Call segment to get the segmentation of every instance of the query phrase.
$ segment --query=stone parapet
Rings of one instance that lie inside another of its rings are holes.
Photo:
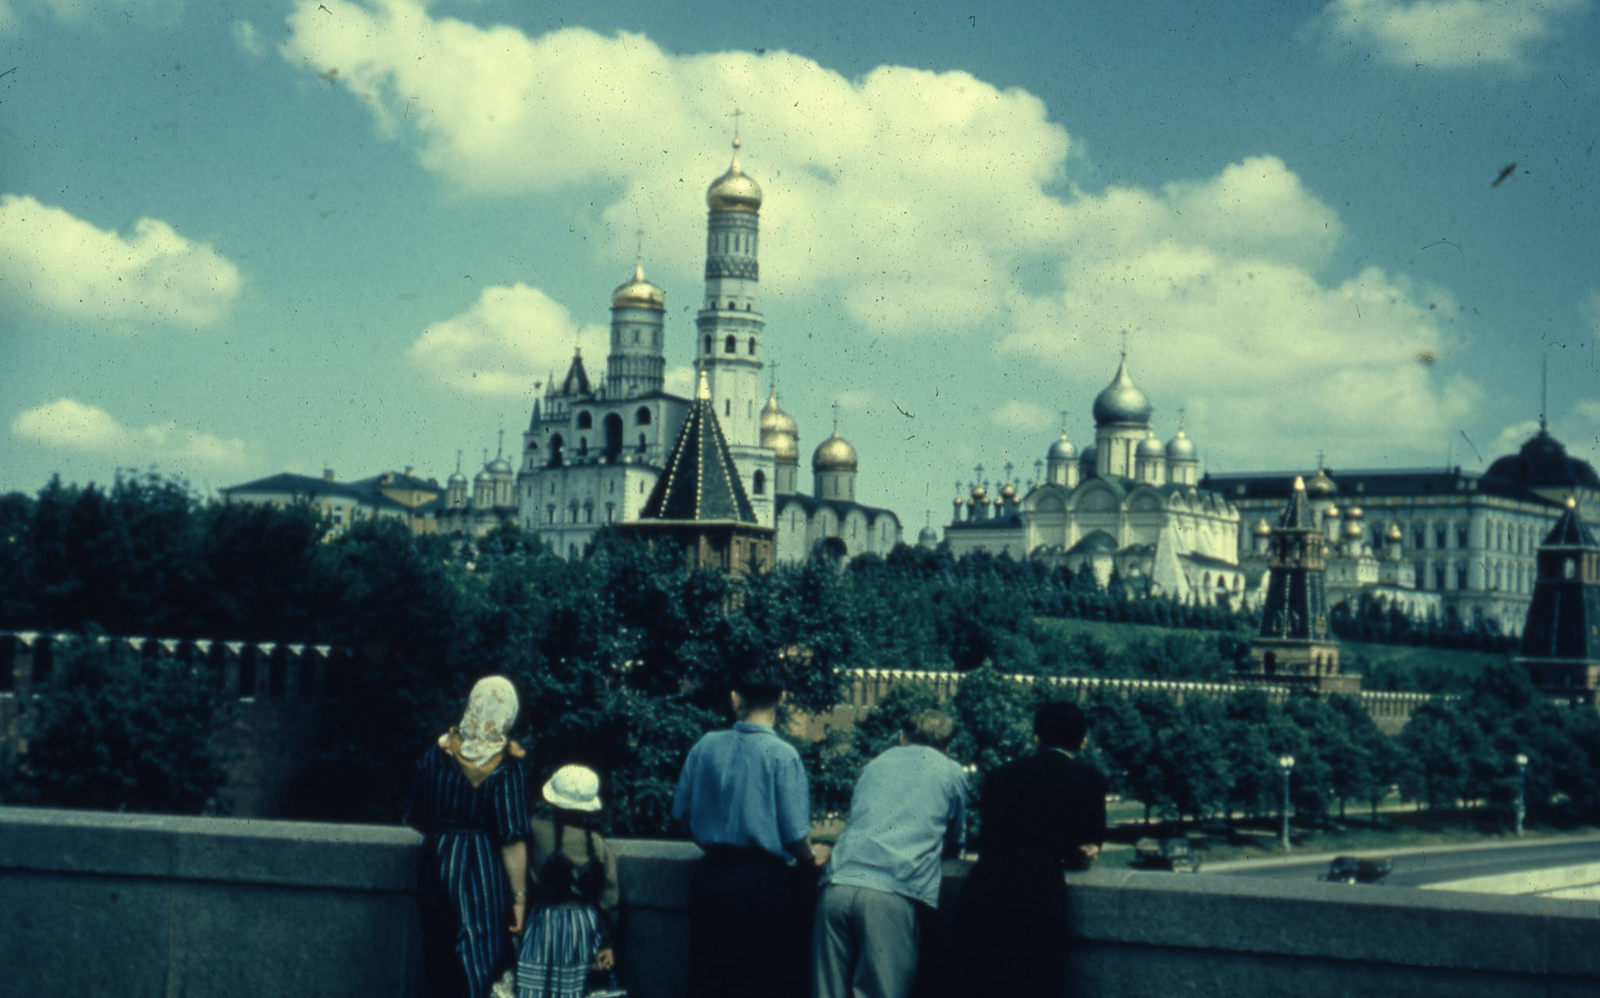
[[[0,993],[251,998],[258,996],[419,998],[414,873],[418,835],[399,827],[125,815],[0,807]],[[1069,876],[1076,994],[1128,998],[1386,995],[1448,995],[1452,998],[1563,998],[1600,993],[1600,920],[1592,902],[1472,895],[1394,888],[1143,872],[1109,868]],[[623,981],[635,998],[679,998],[685,994],[688,880],[698,849],[682,842],[616,840],[624,902],[620,955]],[[948,916],[965,875],[965,863],[950,862],[940,912]],[[930,925],[928,966],[961,944]]]

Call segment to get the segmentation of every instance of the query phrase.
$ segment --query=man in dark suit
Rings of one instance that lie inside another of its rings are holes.
[[[962,889],[953,948],[963,952],[957,960],[956,995],[1057,998],[1065,993],[1069,926],[1063,870],[1088,870],[1104,838],[1107,780],[1095,767],[1078,757],[1086,741],[1087,719],[1075,703],[1059,702],[1041,706],[1033,721],[1037,752],[995,769],[981,787],[979,856]]]

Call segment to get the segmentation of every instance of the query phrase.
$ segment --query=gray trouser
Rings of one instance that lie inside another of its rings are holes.
[[[893,893],[847,885],[830,884],[825,887],[816,909],[813,937],[813,998],[905,998],[910,993],[917,963],[917,931],[916,906],[909,898]]]

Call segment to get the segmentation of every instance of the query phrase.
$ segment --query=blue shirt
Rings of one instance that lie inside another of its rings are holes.
[[[846,825],[832,853],[824,883],[858,886],[902,895],[936,908],[941,878],[941,857],[946,847],[958,850],[964,839],[966,802],[969,794],[968,781],[961,767],[935,748],[918,745],[892,747],[871,761],[863,770],[854,789]]]
[[[810,829],[809,789],[798,751],[778,737],[770,726],[740,721],[729,730],[713,732],[702,737],[691,750],[681,772],[672,807],[672,818],[687,825],[694,841],[702,847],[725,846],[762,849],[782,859],[790,856],[785,844],[807,839]]]

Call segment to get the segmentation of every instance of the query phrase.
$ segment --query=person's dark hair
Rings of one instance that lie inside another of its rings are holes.
[[[909,714],[901,727],[907,743],[928,746],[942,751],[949,743],[955,733],[955,722],[950,716],[937,709],[926,709]]]
[[[1064,749],[1068,751],[1076,751],[1082,746],[1088,727],[1086,716],[1076,703],[1068,701],[1058,701],[1045,704],[1037,711],[1034,720],[1034,732],[1042,747]]]
[[[781,675],[774,670],[762,669],[753,669],[742,673],[735,679],[732,689],[740,696],[745,711],[755,711],[776,708],[786,688]]]

